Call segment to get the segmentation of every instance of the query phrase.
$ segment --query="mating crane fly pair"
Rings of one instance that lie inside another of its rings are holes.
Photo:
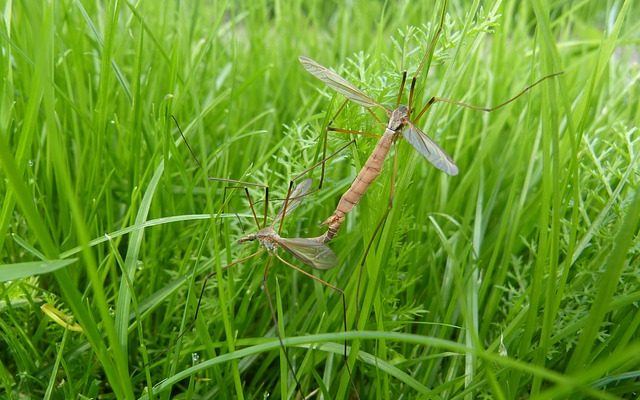
[[[333,268],[338,264],[338,259],[334,252],[325,244],[315,238],[281,238],[280,233],[284,219],[298,207],[304,197],[311,193],[312,179],[305,179],[292,190],[290,189],[282,206],[274,218],[270,225],[266,225],[268,196],[265,196],[265,205],[264,226],[260,228],[260,223],[254,208],[249,192],[245,187],[245,192],[258,229],[255,233],[248,234],[237,240],[239,244],[255,241],[259,241],[261,248],[257,252],[227,264],[224,269],[240,264],[261,255],[266,251],[268,255],[263,272],[263,289],[268,301],[269,308],[279,341],[289,368],[296,383],[296,389],[302,393],[301,385],[294,370],[277,323],[277,316],[268,286],[268,275],[273,257],[277,258],[282,263],[312,279],[337,292],[341,297],[344,318],[343,323],[346,332],[346,298],[343,290],[317,277],[283,258],[278,254],[278,250],[282,249],[308,266],[321,270]],[[206,276],[201,289],[194,318],[196,320],[208,279],[216,275],[215,271]],[[230,181],[237,184],[243,182],[218,178],[208,178],[215,181]],[[344,345],[344,354],[347,354],[347,344],[345,340]],[[185,140],[188,147],[194,157],[195,155]],[[347,371],[351,374],[347,365]]]
[[[386,156],[401,132],[409,143],[437,168],[450,175],[454,176],[458,174],[458,168],[448,154],[410,121],[416,76],[412,80],[409,105],[399,105],[406,77],[404,73],[395,109],[391,110],[367,96],[355,86],[339,75],[307,57],[301,56],[299,60],[307,71],[350,100],[368,109],[377,108],[383,109],[389,117],[389,121],[381,138],[350,187],[342,196],[334,213],[323,223],[328,225],[327,232],[321,237],[324,242],[328,242],[334,238],[346,216],[365,194],[369,186],[380,175]]]
[[[349,144],[344,146],[331,156],[326,157],[326,135],[322,160],[292,179],[282,206],[271,224],[267,226],[266,220],[268,209],[268,189],[265,185],[265,211],[264,222],[261,227],[247,188],[245,190],[258,230],[239,239],[239,243],[258,241],[262,247],[257,252],[226,265],[224,269],[246,261],[266,252],[270,255],[265,263],[263,274],[263,289],[267,298],[272,317],[279,340],[298,390],[302,393],[300,382],[292,366],[277,323],[276,314],[267,285],[267,277],[272,258],[276,257],[282,263],[339,293],[342,299],[344,329],[347,330],[346,313],[346,301],[344,291],[282,258],[278,253],[278,249],[282,249],[306,265],[319,270],[325,270],[338,266],[338,257],[326,244],[336,236],[346,216],[361,199],[370,185],[380,174],[386,157],[392,145],[402,136],[424,157],[438,169],[451,176],[457,175],[460,171],[450,156],[437,144],[415,125],[434,103],[443,102],[485,112],[490,112],[507,105],[544,80],[562,74],[556,73],[545,76],[522,90],[518,94],[494,107],[482,107],[439,97],[431,97],[414,117],[414,99],[416,83],[423,68],[428,69],[435,46],[443,28],[447,5],[445,0],[435,33],[411,81],[407,105],[400,104],[408,73],[403,73],[395,107],[391,109],[374,100],[354,85],[333,71],[305,56],[298,57],[303,67],[310,73],[350,101],[364,107],[377,119],[371,109],[382,109],[389,119],[384,132],[371,154],[347,191],[342,195],[334,212],[325,222],[327,229],[321,236],[313,238],[283,238],[280,234],[285,217],[298,207],[303,197],[311,194],[311,179],[307,179],[294,187],[293,182],[322,163],[321,186],[324,175],[324,164]],[[356,134],[361,132],[330,127],[326,130]],[[211,180],[231,182],[236,184],[257,185],[243,182],[217,178]],[[394,167],[389,206],[391,207],[394,189],[395,171]],[[198,303],[198,309],[207,280],[215,273],[211,273],[205,279]],[[373,238],[388,214],[389,209],[374,231]],[[344,349],[346,363],[347,346],[345,340]],[[367,248],[374,242],[372,237]],[[347,371],[351,374],[348,364]]]
[[[423,156],[437,168],[451,176],[456,176],[459,172],[458,168],[450,156],[437,144],[418,128],[415,124],[430,107],[437,102],[444,102],[482,111],[489,112],[496,110],[510,103],[532,88],[546,79],[559,75],[560,73],[548,75],[528,86],[515,96],[494,107],[481,107],[438,97],[431,97],[412,122],[411,118],[416,81],[427,58],[431,51],[426,52],[411,82],[408,106],[400,104],[406,79],[406,72],[403,73],[402,80],[396,102],[395,109],[390,109],[372,99],[351,83],[333,71],[306,56],[300,56],[299,60],[307,71],[344,96],[349,100],[364,107],[369,111],[373,108],[379,108],[385,111],[389,117],[389,121],[381,138],[350,187],[342,196],[333,214],[323,223],[329,226],[327,230],[321,237],[322,242],[328,242],[334,238],[348,213],[363,197],[371,183],[380,175],[384,161],[392,145],[401,135]],[[354,131],[334,129],[349,133]],[[434,43],[433,40],[429,49],[432,50]],[[393,182],[391,196],[393,195]],[[389,203],[391,206],[392,196]]]

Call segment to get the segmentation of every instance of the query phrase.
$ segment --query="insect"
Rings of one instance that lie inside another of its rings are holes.
[[[444,102],[487,112],[492,112],[510,103],[530,89],[544,80],[560,74],[556,73],[544,77],[524,89],[515,96],[494,107],[481,107],[439,97],[431,97],[413,119],[414,106],[413,102],[416,82],[424,66],[429,64],[435,45],[442,30],[448,1],[444,1],[439,25],[411,81],[408,105],[400,105],[407,75],[406,70],[403,75],[394,110],[389,108],[374,100],[341,76],[308,57],[300,56],[299,60],[305,69],[328,86],[351,101],[366,108],[375,118],[372,109],[378,108],[384,110],[389,119],[384,132],[367,160],[347,191],[342,195],[334,212],[324,223],[329,228],[320,238],[325,242],[332,240],[338,232],[346,216],[360,200],[370,185],[380,174],[386,157],[392,144],[396,142],[401,135],[423,156],[438,169],[451,176],[457,175],[459,171],[451,157],[425,133],[416,126],[417,122],[434,103]],[[349,133],[363,133],[344,129],[328,128],[328,130]],[[389,209],[393,202],[394,180],[393,178],[389,203]]]
[[[277,251],[279,248],[284,250],[307,265],[320,270],[329,269],[337,265],[337,257],[329,247],[317,240],[302,238],[295,238],[291,239],[281,237],[274,227],[278,223],[282,226],[282,220],[298,207],[303,197],[310,192],[312,181],[311,179],[306,179],[293,189],[289,198],[285,199],[284,204],[270,225],[261,229],[255,233],[249,234],[239,239],[237,243],[243,243],[251,241],[258,241],[266,251],[288,265],[290,264],[281,258]],[[260,252],[255,255],[262,254]]]
[[[239,244],[255,241],[260,242],[260,249],[255,253],[227,264],[224,270],[264,254],[266,251],[268,255],[263,268],[262,286],[268,302],[271,315],[279,340],[291,372],[296,382],[297,389],[301,390],[301,385],[296,375],[278,327],[276,312],[268,285],[268,277],[273,257],[294,270],[330,288],[340,294],[343,306],[344,318],[344,327],[346,331],[346,301],[344,291],[336,286],[325,281],[287,260],[280,255],[279,250],[283,250],[306,265],[319,270],[325,270],[335,267],[338,263],[337,255],[325,244],[320,240],[305,238],[287,238],[280,236],[279,229],[282,225],[285,218],[291,214],[299,205],[304,197],[311,193],[312,179],[306,179],[297,185],[284,200],[282,206],[271,223],[261,228],[260,221],[255,212],[254,207],[249,195],[249,202],[254,218],[259,230],[253,233],[248,234],[237,240]],[[205,277],[197,307],[199,308],[207,281],[214,276],[215,271]],[[232,181],[236,183],[244,183],[239,181]]]
[[[260,242],[260,248],[250,255],[231,262],[221,269],[225,270],[268,253],[263,269],[262,286],[268,302],[270,312],[281,347],[286,359],[287,365],[296,383],[296,390],[305,398],[301,384],[293,367],[278,324],[276,312],[268,285],[268,276],[274,257],[289,267],[340,294],[343,314],[342,322],[345,332],[347,328],[346,311],[346,299],[344,291],[338,287],[327,282],[283,258],[280,253],[281,249],[306,265],[319,270],[325,270],[338,266],[338,259],[335,253],[325,244],[316,238],[287,238],[280,235],[285,220],[300,204],[304,198],[312,193],[312,179],[306,179],[294,186],[294,182],[316,167],[338,154],[354,141],[350,141],[330,156],[313,165],[291,179],[287,193],[282,205],[270,224],[267,224],[268,205],[270,201],[278,201],[269,199],[269,189],[266,185],[222,178],[208,177],[209,181],[228,182],[230,186],[225,187],[225,199],[227,189],[244,189],[244,193],[248,201],[253,219],[257,227],[257,231],[240,237],[236,243],[240,244],[256,241]],[[264,188],[264,218],[259,218],[249,192],[249,187]],[[208,274],[204,279],[197,303],[193,322],[197,321],[199,311],[208,280],[216,275],[215,271]],[[195,154],[189,145],[183,132],[174,118],[185,144],[198,165],[202,167]],[[351,372],[346,362],[347,356],[347,341],[344,346],[345,365],[350,378]],[[179,337],[187,331],[186,328]]]

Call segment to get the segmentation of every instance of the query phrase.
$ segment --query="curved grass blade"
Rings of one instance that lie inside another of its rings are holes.
[[[77,258],[72,259],[39,261],[18,263],[0,266],[0,283],[42,274],[52,272],[65,267],[77,261]]]

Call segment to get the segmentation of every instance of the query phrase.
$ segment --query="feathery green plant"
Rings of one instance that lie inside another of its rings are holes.
[[[281,2],[44,2],[3,2],[0,23],[0,197],[0,397],[235,398],[294,397],[301,392],[331,398],[420,398],[631,398],[640,391],[640,311],[638,153],[640,8],[630,0],[555,2],[550,0],[473,2],[450,0],[444,29],[429,72],[419,80],[419,104],[434,95],[480,105],[495,105],[543,75],[562,70],[564,74],[539,86],[507,107],[489,114],[445,104],[434,105],[419,125],[455,158],[461,173],[452,179],[436,170],[402,140],[397,145],[397,184],[393,207],[363,266],[361,298],[355,298],[363,253],[388,202],[392,161],[356,208],[331,246],[341,260],[338,268],[314,274],[346,291],[348,332],[344,332],[340,295],[276,262],[268,280],[277,305],[292,366],[302,387],[299,392],[282,355],[262,287],[263,258],[222,271],[226,264],[256,251],[256,245],[237,245],[238,236],[255,228],[242,190],[228,191],[223,205],[224,183],[206,181],[208,175],[270,185],[270,199],[284,198],[290,177],[318,161],[324,129],[342,100],[301,69],[296,57],[306,54],[341,73],[377,100],[392,104],[402,70],[414,71],[433,31],[442,2],[300,1]],[[364,137],[327,164],[325,184],[285,221],[285,236],[316,236],[376,142]],[[380,126],[360,107],[348,105],[333,125],[381,134]],[[175,115],[203,166],[199,168],[181,141],[170,116]],[[198,319],[191,325],[204,275],[217,271],[206,287]],[[332,151],[352,138],[331,134],[328,142]],[[343,358],[344,339],[351,349],[348,375]],[[262,191],[250,190],[260,213]],[[269,205],[272,217],[279,204],[275,200]],[[309,173],[318,183],[320,168]],[[64,323],[81,325],[81,334]]]

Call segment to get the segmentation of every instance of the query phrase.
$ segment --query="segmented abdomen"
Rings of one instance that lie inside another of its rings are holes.
[[[366,192],[371,183],[378,177],[381,172],[386,156],[388,153],[396,132],[386,128],[384,133],[373,151],[347,191],[342,196],[334,213],[325,222],[328,226],[327,232],[321,237],[323,242],[328,242],[336,235],[346,215],[360,200]]]

